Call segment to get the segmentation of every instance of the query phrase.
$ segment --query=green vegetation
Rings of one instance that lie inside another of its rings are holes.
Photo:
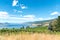
[[[37,26],[39,27],[29,28],[25,29],[29,32],[34,32],[32,33],[37,32],[39,33],[40,32],[41,33],[47,31],[47,27],[41,27]]]
[[[59,15],[57,19],[52,21],[49,26],[50,26],[52,32],[53,31],[57,31],[55,32],[60,31],[60,17]]]
[[[59,31],[60,31],[60,16],[58,16],[57,23],[56,30]]]
[[[14,28],[10,29],[6,28],[0,29],[0,34],[8,34],[9,35],[14,33],[15,34],[24,32],[35,33],[42,33],[47,31],[48,30],[47,27],[43,27],[37,26],[39,27],[35,27],[31,28],[33,27],[28,27],[24,28],[24,27],[18,29]]]

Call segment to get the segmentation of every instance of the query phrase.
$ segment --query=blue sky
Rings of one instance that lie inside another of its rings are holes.
[[[60,0],[0,0],[0,22],[4,22],[15,23],[19,23],[28,22],[37,21],[48,20],[56,18],[59,14],[60,16]]]

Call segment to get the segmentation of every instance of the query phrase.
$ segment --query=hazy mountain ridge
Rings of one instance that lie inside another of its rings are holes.
[[[28,25],[33,27],[36,26],[40,25],[41,26],[48,26],[51,21],[56,20],[54,19],[50,20],[46,20],[40,21],[28,22],[27,22],[23,24],[28,24]]]
[[[44,23],[53,21],[55,19],[51,20],[48,20],[40,21],[28,22],[25,24],[44,24]]]
[[[2,27],[3,28],[7,27],[11,28],[16,27],[14,28],[19,28],[23,26],[25,27],[28,26],[32,26],[32,24],[39,24],[43,25],[52,21],[54,20],[43,20],[45,21],[40,21],[28,22],[21,24],[17,23],[19,24],[15,23],[0,23],[0,29]]]

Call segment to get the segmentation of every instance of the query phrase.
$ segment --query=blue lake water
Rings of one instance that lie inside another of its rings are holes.
[[[29,26],[31,25],[25,24],[3,24],[1,25],[0,23],[0,28],[20,28],[24,26],[25,27]]]

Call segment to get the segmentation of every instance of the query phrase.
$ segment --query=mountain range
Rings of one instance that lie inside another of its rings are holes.
[[[19,24],[15,23],[7,23],[9,22],[5,23],[0,23],[0,28],[7,28],[5,27],[10,28],[19,28],[23,26],[25,27],[28,26],[35,26],[33,24],[37,25],[35,24],[39,25],[42,24],[40,25],[50,24],[48,23],[54,20],[45,20],[43,21],[38,21],[30,22],[26,22],[22,24],[17,23]]]

